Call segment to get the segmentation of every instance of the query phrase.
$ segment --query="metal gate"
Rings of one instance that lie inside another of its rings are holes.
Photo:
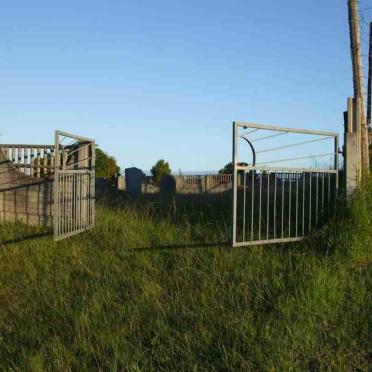
[[[54,240],[58,241],[63,239],[93,228],[95,220],[95,141],[90,139],[59,131],[55,132],[55,162],[54,185]]]
[[[234,122],[233,127],[233,224],[232,243],[234,247],[274,243],[299,241],[305,237],[315,228],[326,222],[335,213],[338,189],[338,168],[339,139],[337,133],[295,129],[249,123],[242,123]]]

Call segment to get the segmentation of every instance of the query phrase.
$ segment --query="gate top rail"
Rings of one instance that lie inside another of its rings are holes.
[[[55,145],[32,144],[15,144],[11,143],[13,144],[0,144],[0,148],[39,148],[54,149]]]
[[[94,143],[95,141],[95,140],[85,137],[79,136],[66,132],[58,130],[57,130],[55,134],[56,136],[60,136],[67,137],[73,139],[75,139],[79,141],[89,142]]]
[[[337,137],[339,133],[335,132],[331,132],[312,130],[303,129],[299,129],[284,127],[272,125],[267,125],[248,122],[233,122],[239,127],[241,127],[247,129],[251,128],[252,129],[258,129],[275,131],[293,133],[309,134],[316,135],[333,137]]]
[[[299,168],[291,167],[274,167],[264,166],[260,165],[256,166],[249,165],[245,166],[237,165],[236,168],[239,171],[258,171],[274,173],[328,173],[332,173],[336,174],[338,172],[336,169],[330,168],[309,168],[303,167],[304,168],[297,167]]]

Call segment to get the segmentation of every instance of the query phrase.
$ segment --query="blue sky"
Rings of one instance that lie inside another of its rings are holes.
[[[147,171],[158,158],[168,159],[173,170],[196,171],[218,169],[231,159],[231,124],[233,120],[255,122],[342,132],[342,117],[347,97],[352,95],[352,84],[346,0],[309,1],[275,0],[203,0],[169,0],[45,1],[3,1],[0,17],[0,43],[2,47],[0,62],[0,140],[4,143],[52,143],[55,128],[95,138],[102,149],[115,156],[122,167],[137,166]],[[361,9],[368,7],[368,1],[361,0]]]

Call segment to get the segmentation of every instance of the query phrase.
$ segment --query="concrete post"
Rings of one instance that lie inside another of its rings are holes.
[[[348,98],[348,110],[345,116],[345,125],[344,148],[344,169],[346,193],[348,195],[352,195],[359,185],[361,178],[361,131],[360,120],[361,118],[358,99]]]

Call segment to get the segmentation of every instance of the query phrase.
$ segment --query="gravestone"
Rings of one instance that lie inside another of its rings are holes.
[[[175,198],[177,186],[176,178],[175,177],[170,175],[167,175],[162,177],[160,184],[160,200],[162,205],[165,206],[169,207],[171,206],[174,210],[175,212]]]
[[[142,183],[144,178],[144,174],[141,169],[140,169],[134,167],[125,169],[126,190],[128,194],[129,195],[134,198],[138,198],[142,193]]]
[[[126,189],[126,181],[124,176],[118,176],[117,181],[117,186],[118,190],[123,191],[127,190]]]

